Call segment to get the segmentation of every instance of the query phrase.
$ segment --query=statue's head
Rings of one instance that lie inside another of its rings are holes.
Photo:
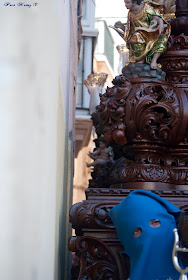
[[[107,143],[104,137],[105,136],[100,136],[98,139],[99,146],[103,148],[106,147]]]
[[[143,0],[124,0],[125,5],[127,9],[131,9],[132,8],[134,4],[140,5],[141,4]]]

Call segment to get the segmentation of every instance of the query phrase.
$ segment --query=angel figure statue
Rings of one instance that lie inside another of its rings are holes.
[[[106,165],[109,160],[112,161],[113,159],[113,154],[112,147],[108,146],[106,140],[102,136],[98,138],[99,142],[99,146],[93,153],[89,152],[88,156],[92,159],[94,160],[94,161],[90,163],[86,163],[86,166],[89,167],[94,166],[92,167],[98,166],[102,166]]]
[[[161,54],[165,51],[168,39],[170,35],[170,23],[166,22],[163,16],[163,6],[151,1],[133,0],[124,0],[126,8],[129,9],[127,23],[125,24],[119,21],[115,23],[114,27],[111,27],[114,29],[123,37],[129,50],[129,62],[140,63],[146,63],[150,64],[151,69],[157,69],[157,61]]]

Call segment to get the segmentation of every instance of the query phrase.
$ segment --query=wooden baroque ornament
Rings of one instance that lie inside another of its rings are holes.
[[[90,279],[97,280],[113,280],[111,279],[118,280],[119,278],[119,274],[117,266],[116,260],[112,252],[105,243],[98,239],[98,238],[86,236],[82,236],[80,237],[71,237],[69,240],[69,249],[73,252],[75,252],[80,261],[78,267],[79,265],[79,276],[75,279],[82,280],[86,280]]]
[[[98,107],[99,117],[101,121],[103,127],[103,131],[104,137],[107,142],[111,142],[115,141],[119,145],[123,146],[128,142],[125,135],[126,127],[125,121],[126,111],[126,101],[129,94],[131,90],[132,86],[130,82],[125,76],[120,76],[115,78],[114,82],[115,86],[111,88],[107,87],[106,93],[100,96],[101,100],[100,104]]]
[[[96,228],[94,227],[103,228],[110,228],[108,229],[114,228],[114,227],[110,218],[108,214],[108,212],[111,208],[115,206],[115,204],[109,205],[109,203],[93,203],[93,204],[87,201],[83,202],[74,204],[70,210],[70,221],[75,229],[80,227],[83,228],[87,227],[88,228]]]
[[[162,66],[162,70],[148,70],[138,75],[138,68],[132,75],[127,75],[128,71],[122,70],[122,75],[116,77],[113,81],[114,86],[107,89],[105,93],[100,96],[100,104],[92,117],[93,122],[98,137],[95,141],[97,147],[99,146],[98,139],[104,136],[108,148],[113,151],[113,155],[104,166],[94,166],[92,173],[92,178],[89,183],[89,187],[86,191],[86,200],[72,206],[70,210],[70,221],[77,235],[69,239],[69,248],[73,255],[72,280],[125,280],[129,278],[129,258],[124,252],[108,213],[111,208],[122,201],[130,192],[136,189],[142,189],[149,190],[172,202],[187,214],[188,208],[188,27],[188,1],[182,0],[176,0],[176,18],[171,20],[172,32],[169,38],[166,52],[160,57],[159,61]],[[186,235],[182,235],[185,239],[184,244],[187,244]],[[129,74],[132,72],[130,64]],[[145,67],[143,64],[138,67]],[[164,80],[165,75],[166,71],[166,80]]]
[[[121,202],[134,188],[120,189],[110,188],[106,189],[100,188],[90,188],[86,190],[87,200],[76,204],[70,209],[70,221],[73,227],[76,231],[77,235],[69,239],[69,248],[73,253],[77,261],[73,263],[72,272],[72,280],[88,279],[92,280],[101,279],[123,280],[128,279],[129,273],[129,258],[124,252],[123,248],[118,238],[113,225],[108,215],[108,211],[115,205]],[[152,190],[152,192],[165,198],[176,204],[181,210],[188,210],[188,190]]]
[[[180,88],[182,84],[184,84],[184,88],[187,88],[188,80],[188,36],[184,35],[185,34],[181,34],[175,37],[171,35],[168,42],[166,54],[161,57],[160,62],[162,65],[163,69],[166,73],[166,78],[168,82],[172,83],[176,86]]]
[[[161,182],[179,185],[187,185],[187,170],[188,158],[187,153],[188,149],[187,142],[187,117],[186,112],[188,103],[185,88],[175,87],[168,83],[161,81],[157,81],[150,78],[134,78],[129,80],[120,76],[112,82],[116,85],[107,91],[105,94],[101,96],[101,100],[98,110],[99,118],[103,128],[102,133],[110,145],[116,144],[122,147],[124,152],[113,164],[110,171],[110,185],[128,182]]]

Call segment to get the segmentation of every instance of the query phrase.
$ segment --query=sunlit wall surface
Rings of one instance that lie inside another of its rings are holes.
[[[0,277],[4,280],[43,280],[62,279],[68,279],[67,239],[68,235],[68,210],[70,202],[72,173],[71,175],[73,132],[72,134],[74,115],[74,87],[76,82],[77,58],[77,1],[43,0],[34,1],[26,0],[25,5],[16,5],[21,1],[13,0],[6,4],[4,0],[0,2],[0,31],[1,36],[0,53],[0,124],[1,135],[0,156],[0,203],[1,207],[0,216]]]

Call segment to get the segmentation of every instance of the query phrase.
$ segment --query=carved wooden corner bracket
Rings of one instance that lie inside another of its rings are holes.
[[[76,253],[74,254],[79,258],[79,262],[78,266],[79,274],[76,280],[119,280],[119,275],[118,268],[116,260],[110,248],[106,245],[100,240],[98,238],[85,236],[79,237],[71,237],[69,240],[69,250]]]
[[[70,212],[70,222],[72,223],[72,227],[76,229],[83,228],[106,228],[110,229],[114,228],[114,227],[110,218],[108,214],[108,212],[111,208],[115,206],[115,202],[113,205],[113,203],[109,204],[108,202],[98,203],[92,203],[88,201],[83,201],[85,202],[77,203],[71,207]]]

